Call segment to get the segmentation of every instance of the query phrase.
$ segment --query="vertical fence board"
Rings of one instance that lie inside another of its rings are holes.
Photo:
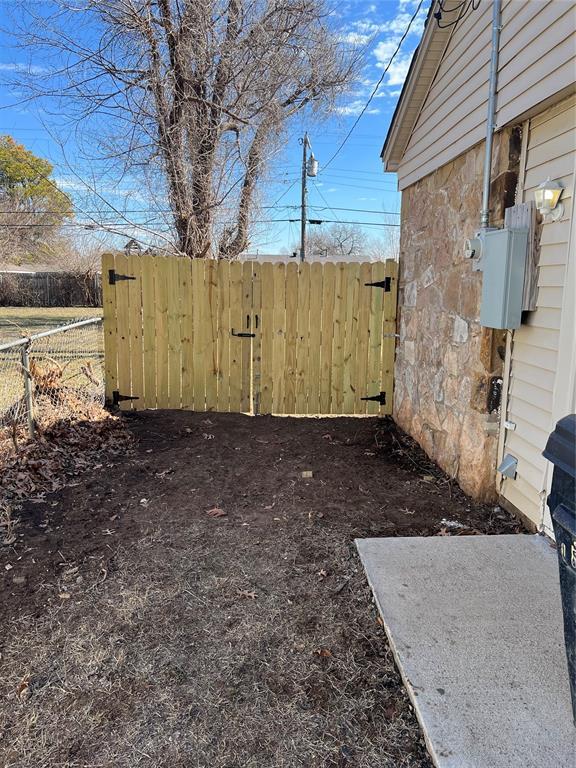
[[[383,299],[383,341],[382,364],[382,390],[387,392],[386,404],[381,409],[381,413],[391,414],[393,409],[394,366],[395,356],[396,309],[397,301],[397,274],[398,266],[397,262],[390,260],[385,263],[385,275],[390,278],[390,291],[385,293]]]
[[[358,341],[358,319],[359,279],[359,263],[349,263],[347,267],[348,284],[346,298],[346,316],[343,367],[343,390],[342,413],[349,414],[354,414],[356,399],[361,396],[357,389],[356,348]]]
[[[261,264],[261,297],[260,332],[261,341],[260,346],[261,361],[260,384],[260,413],[269,415],[273,410],[273,357],[274,335],[274,265],[270,262]]]
[[[295,386],[296,390],[295,407],[295,413],[300,415],[309,413],[308,402],[308,396],[311,382],[309,371],[309,352],[316,355],[319,350],[312,350],[310,338],[310,274],[311,264],[303,263],[298,267],[297,284],[297,323],[296,346],[296,377]]]
[[[218,301],[217,342],[217,378],[218,382],[217,403],[217,411],[228,412],[230,408],[230,263],[226,260],[221,260],[217,266]]]
[[[320,404],[320,382],[321,360],[321,328],[323,284],[323,271],[322,264],[317,262],[310,265],[309,310],[309,327],[307,356],[308,362],[305,385],[308,393],[307,414],[317,414],[321,413]]]
[[[218,405],[217,388],[218,365],[217,354],[218,328],[217,329],[218,311],[217,264],[214,259],[207,259],[205,265],[206,311],[206,319],[207,339],[205,359],[206,371],[206,411],[216,410]]]
[[[337,263],[336,268],[335,301],[334,314],[334,326],[332,350],[331,393],[330,409],[327,413],[338,414],[343,413],[343,379],[346,308],[348,282],[347,263]]]
[[[367,377],[370,322],[370,308],[373,288],[366,285],[371,279],[371,267],[369,263],[362,263],[360,267],[359,282],[359,298],[356,355],[355,363],[357,394],[354,407],[354,414],[366,414],[366,402],[360,398],[367,396]]]
[[[111,401],[113,391],[118,388],[117,326],[116,307],[116,295],[115,286],[110,285],[108,278],[109,270],[114,269],[115,258],[113,253],[105,253],[102,258],[103,315],[104,335],[105,375],[105,396],[107,401]]]
[[[273,329],[273,353],[272,366],[273,392],[273,404],[272,413],[285,413],[285,390],[284,385],[285,363],[285,339],[286,307],[286,270],[284,264],[274,264]]]
[[[143,358],[143,378],[144,398],[142,404],[138,407],[149,408],[156,408],[156,342],[154,286],[155,257],[148,255],[141,257],[142,292]]]
[[[193,355],[193,293],[191,259],[185,257],[180,257],[178,263],[179,289],[181,296],[180,338],[181,354],[181,397],[182,409],[191,410],[194,406],[193,381],[194,362]]]
[[[285,414],[295,414],[296,392],[297,337],[298,287],[298,265],[292,262],[287,265],[286,272],[286,319],[285,323],[286,331],[285,337],[286,341],[285,360]]]
[[[384,292],[382,288],[376,287],[371,287],[370,320],[369,355],[367,390],[366,396],[376,396],[382,389],[382,339],[383,329],[382,316]],[[376,262],[372,264],[370,283],[384,280],[385,266],[384,262]],[[367,401],[367,414],[377,414],[380,410],[379,404],[374,401]]]
[[[118,366],[118,390],[121,395],[131,395],[131,381],[132,359],[130,349],[130,319],[129,286],[131,281],[119,281],[112,287],[116,294],[116,312],[118,327],[117,344]],[[129,256],[121,255],[115,255],[115,268],[117,273],[126,275],[130,274]],[[131,406],[130,401],[120,401],[120,410],[130,410]]]
[[[193,367],[194,411],[204,411],[206,407],[206,362],[205,358],[207,333],[206,326],[206,315],[207,309],[205,275],[205,259],[193,259],[191,264],[192,268],[193,296],[193,352],[194,360]]]
[[[232,331],[242,332],[242,264],[238,262],[230,262],[230,324],[228,330],[230,341],[230,411],[240,413],[242,400],[242,339],[232,335]]]
[[[248,337],[240,339],[241,345],[242,372],[241,385],[241,412],[246,413],[252,413],[252,339]],[[245,333],[253,333],[252,310],[252,265],[249,261],[242,264],[242,320],[243,324],[240,330]]]
[[[171,257],[166,260],[167,283],[168,291],[167,298],[168,306],[167,310],[168,332],[168,409],[181,409],[181,381],[182,369],[180,344],[181,340],[180,324],[182,292],[179,283],[179,273],[178,264],[180,257]]]
[[[168,308],[167,257],[155,257],[155,277],[154,281],[155,297],[156,356],[157,386],[157,408],[168,408]]]
[[[261,388],[261,288],[261,265],[257,262],[251,262],[252,278],[252,332],[256,333],[252,341],[252,374],[251,381],[252,391],[251,395],[252,403],[252,410],[255,415],[260,414]]]
[[[143,330],[142,313],[142,265],[140,256],[133,254],[127,257],[127,274],[135,278],[127,282],[128,288],[131,373],[131,390],[128,394],[138,399],[127,402],[127,406],[133,410],[142,409],[144,405],[143,366],[143,341],[142,334]]]
[[[323,279],[321,319],[321,359],[320,382],[320,414],[331,414],[332,370],[332,349],[334,330],[334,317],[336,282],[336,264],[323,264]]]

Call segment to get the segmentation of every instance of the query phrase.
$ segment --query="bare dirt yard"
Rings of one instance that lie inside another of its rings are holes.
[[[62,463],[69,485],[49,494],[29,485],[0,555],[0,766],[6,768],[422,768],[430,766],[420,732],[398,674],[355,550],[354,537],[376,536],[455,535],[520,531],[520,525],[500,509],[472,503],[386,419],[295,419],[181,412],[151,412],[126,418],[133,442],[123,441],[120,450],[95,453],[83,465]],[[9,499],[18,467],[0,479],[5,498]],[[81,440],[90,442],[90,424]]]

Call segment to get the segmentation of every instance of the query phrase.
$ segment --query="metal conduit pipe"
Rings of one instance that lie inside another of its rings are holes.
[[[495,128],[497,80],[498,76],[499,45],[501,26],[501,0],[493,0],[492,33],[491,56],[489,78],[488,108],[486,134],[484,170],[483,184],[482,207],[480,225],[483,229],[488,228],[490,217],[490,194],[493,139]]]

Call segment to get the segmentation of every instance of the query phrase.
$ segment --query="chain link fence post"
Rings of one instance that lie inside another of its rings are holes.
[[[26,405],[28,430],[30,438],[34,438],[35,432],[33,406],[32,383],[32,379],[30,370],[29,351],[29,346],[30,342],[23,344],[21,352],[21,362],[23,371],[24,383],[24,396]]]

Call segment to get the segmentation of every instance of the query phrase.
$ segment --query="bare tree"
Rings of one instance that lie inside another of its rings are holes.
[[[290,118],[306,107],[325,111],[353,80],[357,58],[330,27],[324,0],[79,0],[55,0],[59,11],[52,15],[36,12],[33,4],[22,5],[21,43],[54,54],[54,69],[28,82],[36,95],[56,97],[71,118],[98,125],[99,140],[108,157],[122,162],[124,172],[143,171],[170,209],[178,250],[192,257],[211,252],[223,258],[233,258],[247,248],[255,194],[269,160],[281,142]]]
[[[368,243],[368,238],[363,230],[359,226],[339,223],[335,223],[325,229],[312,231],[308,237],[308,250],[312,256],[323,256],[329,258],[359,257],[364,254]]]

